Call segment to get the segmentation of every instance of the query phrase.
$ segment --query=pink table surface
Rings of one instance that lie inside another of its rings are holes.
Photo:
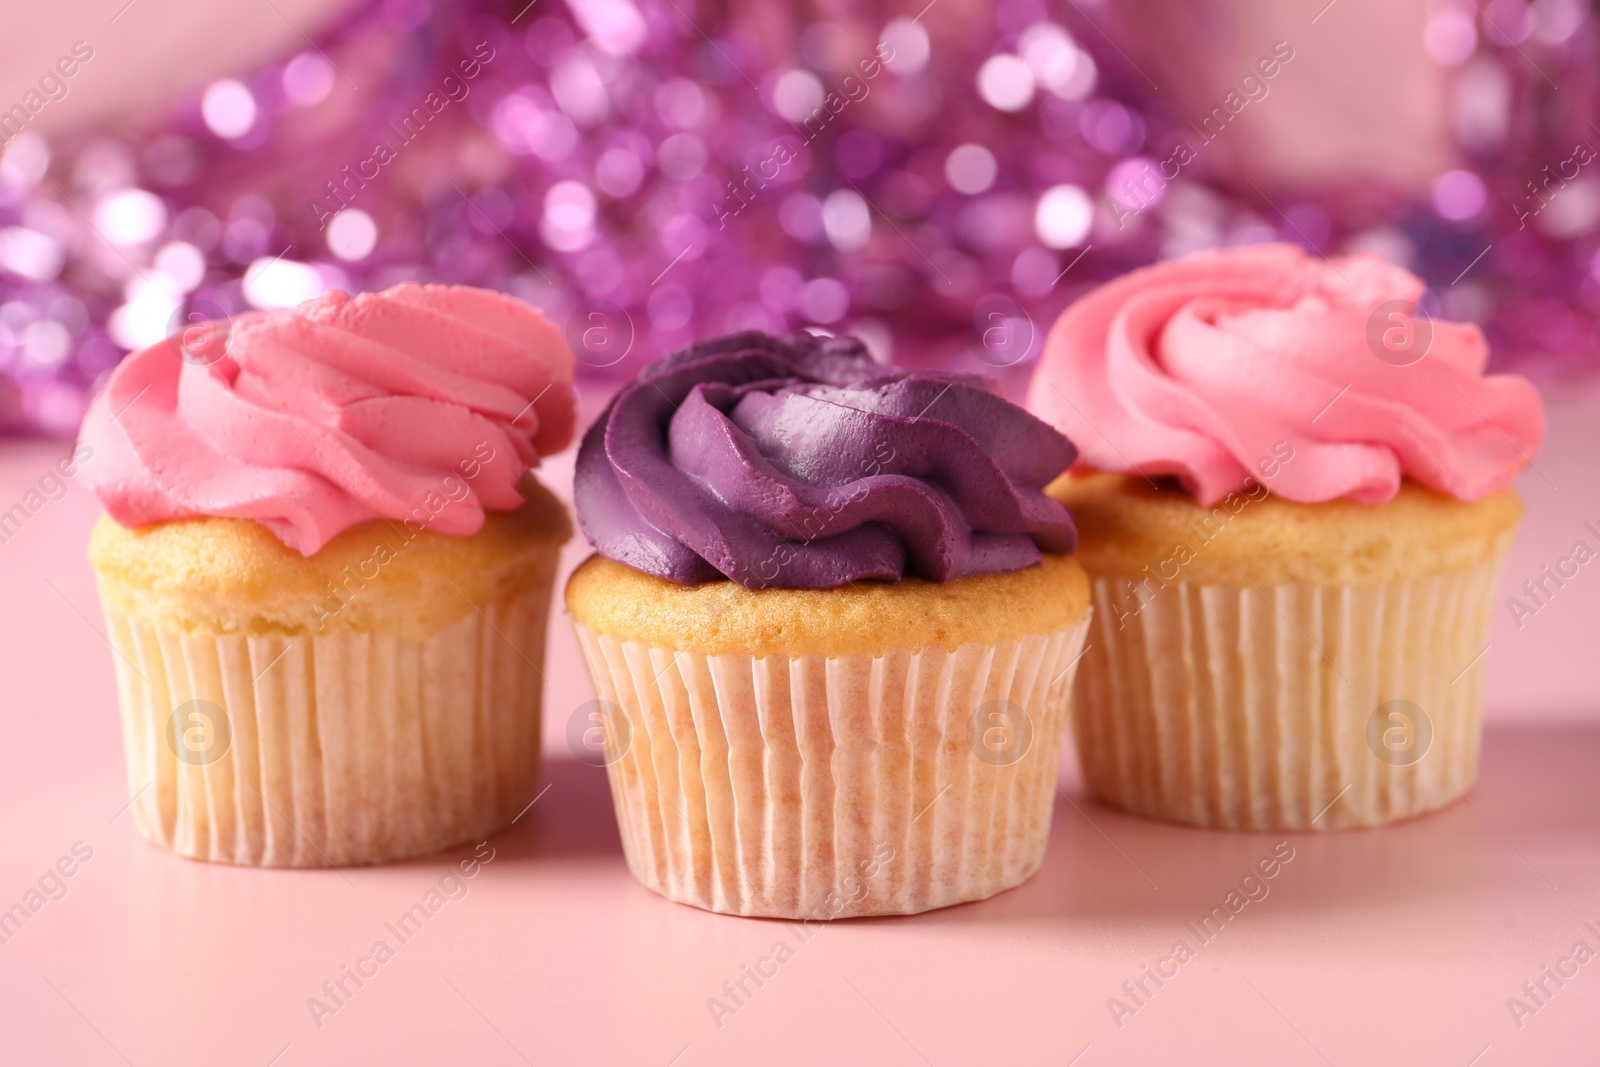
[[[110,660],[83,546],[98,506],[76,487],[0,547],[0,910],[17,903],[62,856],[93,854],[0,950],[0,1064],[110,1065],[407,1063],[542,1064],[1081,1064],[1199,1063],[1496,1065],[1595,1062],[1600,1028],[1600,961],[1560,964],[1579,940],[1600,951],[1600,569],[1586,568],[1518,629],[1504,605],[1497,606],[1487,662],[1487,728],[1480,782],[1463,804],[1388,830],[1287,836],[1199,831],[1127,817],[1088,798],[1067,752],[1046,865],[1027,885],[988,901],[907,918],[840,922],[800,934],[790,924],[716,916],[661,900],[632,881],[622,857],[603,771],[571,759],[564,737],[568,713],[590,695],[569,631],[553,627],[546,708],[547,790],[513,829],[491,840],[493,859],[409,941],[399,945],[384,925],[421,900],[471,849],[375,869],[263,872],[178,860],[137,840],[129,816]],[[1504,579],[1506,596],[1600,525],[1600,393],[1568,388],[1552,398],[1550,446],[1520,484],[1530,512]],[[1295,852],[1268,889],[1208,943],[1189,928],[1283,839]],[[0,511],[18,500],[61,449],[13,442],[0,447]],[[307,1003],[382,937],[397,951],[335,1011],[315,1019]],[[1119,1019],[1107,1004],[1163,958],[1182,939],[1195,954]],[[781,942],[793,953],[731,1013],[715,1017],[709,1004]],[[1577,973],[1530,1001],[1521,987],[1548,965]],[[550,462],[545,477],[563,492],[570,485],[571,453]],[[1512,1018],[1512,996],[1538,1009]]]

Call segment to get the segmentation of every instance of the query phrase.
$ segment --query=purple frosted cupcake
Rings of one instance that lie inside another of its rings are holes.
[[[975,378],[878,366],[855,339],[745,334],[709,341],[658,362],[621,390],[587,435],[578,458],[575,495],[580,525],[599,552],[574,573],[565,595],[593,682],[625,851],[636,877],[668,898],[727,913],[804,918],[910,913],[989,896],[1024,881],[1042,863],[1072,670],[1088,621],[1088,580],[1071,555],[1077,535],[1065,509],[1042,491],[1076,456],[1067,439]]]

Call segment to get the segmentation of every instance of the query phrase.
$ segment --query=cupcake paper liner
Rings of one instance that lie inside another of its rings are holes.
[[[422,854],[481,839],[510,820],[531,797],[539,766],[543,647],[553,577],[515,597],[471,611],[450,626],[421,640],[382,632],[219,634],[162,629],[120,612],[106,612],[117,672],[133,813],[138,832],[149,841],[187,857],[246,865],[311,867],[374,863]]]
[[[1457,800],[1475,781],[1479,748],[1482,656],[1487,644],[1488,617],[1502,562],[1497,559],[1467,570],[1411,581],[1365,586],[1173,584],[1140,602],[1129,597],[1124,579],[1093,578],[1094,625],[1079,676],[1072,726],[1086,781],[1099,798],[1131,812],[1204,826],[1256,830],[1319,830],[1378,825],[1433,810]]]
[[[1089,620],[1067,629],[990,646],[867,655],[783,657],[682,652],[600,634],[573,620],[597,695],[619,721],[606,735],[608,773],[627,862],[640,883],[673,900],[729,914],[810,919],[913,913],[990,896],[1027,879],[1043,862],[1073,673]]]

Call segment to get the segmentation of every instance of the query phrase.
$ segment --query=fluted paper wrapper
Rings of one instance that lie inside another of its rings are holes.
[[[1137,604],[1122,581],[1093,578],[1094,622],[1079,675],[1073,711],[1074,736],[1087,783],[1101,799],[1131,812],[1210,827],[1258,830],[1320,830],[1379,825],[1436,809],[1459,799],[1475,780],[1479,752],[1482,660],[1500,559],[1470,569],[1412,581],[1366,586],[1172,584]]]
[[[312,867],[374,863],[417,855],[478,840],[509,822],[531,798],[538,771],[543,654],[551,581],[498,604],[483,605],[432,636],[413,638],[378,632],[215,634],[160,629],[124,613],[106,612],[116,659],[133,817],[143,838],[187,857],[246,865]]]
[[[911,913],[984,898],[1021,883],[1039,868],[1045,851],[1073,674],[1088,619],[1068,629],[991,646],[968,644],[956,650],[892,651],[880,657],[711,655],[667,649],[599,634],[573,621],[597,694],[625,712],[628,726],[608,732],[608,772],[627,862],[639,882],[673,900],[729,914],[812,919]]]

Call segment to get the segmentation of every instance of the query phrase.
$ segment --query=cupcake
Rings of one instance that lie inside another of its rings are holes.
[[[582,441],[575,471],[578,523],[598,551],[571,576],[565,597],[607,728],[606,760],[627,862],[642,884],[673,900],[729,914],[815,919],[909,913],[987,897],[1022,882],[1039,867],[1047,839],[1073,666],[1087,625],[1088,581],[1071,555],[1076,535],[1066,509],[1041,491],[1075,456],[1068,440],[973,377],[895,370],[874,363],[856,339],[742,334],[699,344],[654,364],[621,390]]]
[[[1538,450],[1544,421],[1535,389],[1518,377],[1484,374],[1488,351],[1476,326],[1431,320],[1416,307],[1424,285],[1409,273],[1369,256],[1327,261],[1280,245],[1203,254],[1133,272],[1084,296],[1054,323],[1029,391],[1029,408],[1079,444],[1079,464],[1049,491],[1075,515],[1096,609],[1073,710],[1074,735],[1088,785],[1102,800],[1132,812],[1207,826],[1262,830],[1317,830],[1382,824],[1448,805],[1475,781],[1480,735],[1480,681],[1494,591],[1522,509],[1509,485]]]
[[[188,857],[247,865],[316,866],[377,863],[474,841],[507,824],[529,800],[537,773],[544,636],[559,547],[571,533],[565,510],[528,472],[571,439],[575,417],[571,356],[560,334],[534,310],[504,295],[467,288],[405,284],[378,294],[327,293],[292,312],[250,315],[135,352],[116,368],[86,417],[81,438],[93,451],[83,475],[107,509],[89,543],[117,673],[134,823],[145,839]]]

